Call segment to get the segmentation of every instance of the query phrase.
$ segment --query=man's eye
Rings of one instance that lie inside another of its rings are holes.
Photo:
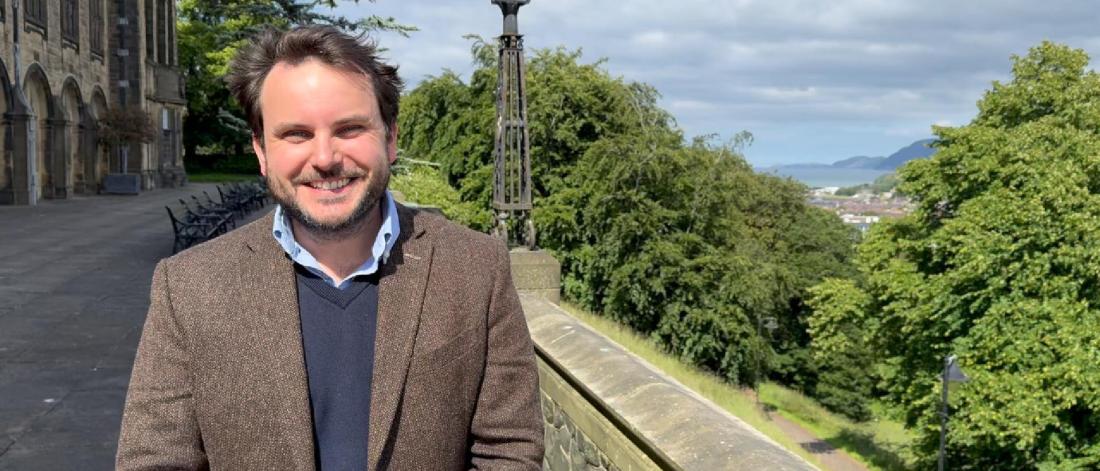
[[[348,126],[340,129],[337,134],[343,137],[353,137],[358,135],[363,131],[363,127],[356,125],[354,126]]]
[[[312,136],[309,132],[301,130],[292,130],[294,131],[289,131],[283,134],[283,139],[299,140],[308,139]]]

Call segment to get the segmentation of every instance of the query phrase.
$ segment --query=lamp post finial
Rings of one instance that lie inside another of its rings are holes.
[[[517,17],[519,8],[529,3],[531,0],[491,0],[491,3],[500,6],[504,19],[503,35],[518,35],[518,22]]]

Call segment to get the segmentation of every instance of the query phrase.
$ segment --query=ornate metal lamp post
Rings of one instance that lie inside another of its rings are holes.
[[[777,318],[769,316],[767,317],[758,317],[757,321],[758,335],[763,343],[763,329],[767,329],[770,336],[778,326]],[[761,377],[764,376],[763,355],[763,348],[757,355],[756,362],[757,372],[754,378],[754,388],[756,395],[756,402],[759,407],[760,401],[760,393],[759,386]]]
[[[503,15],[503,32],[499,39],[499,57],[496,136],[494,150],[495,166],[494,170],[493,205],[495,216],[494,235],[508,241],[510,245],[522,244],[534,251],[536,243],[532,218],[530,153],[528,136],[522,37],[518,32],[517,14],[520,7],[527,4],[531,0],[491,0],[491,4],[499,5]],[[523,233],[518,240],[510,236],[509,219],[516,219],[516,226]]]

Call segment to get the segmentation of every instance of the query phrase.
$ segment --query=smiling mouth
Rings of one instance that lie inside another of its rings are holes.
[[[314,181],[306,183],[309,186],[314,189],[331,191],[334,190],[338,190],[347,186],[355,179],[353,178],[342,178],[342,179],[319,181]]]

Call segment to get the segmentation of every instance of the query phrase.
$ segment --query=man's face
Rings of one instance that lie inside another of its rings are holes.
[[[264,137],[263,142],[254,138],[253,143],[261,168],[273,196],[290,217],[316,236],[341,238],[358,229],[376,207],[389,180],[389,167],[396,159],[396,128],[387,133],[368,77],[332,67],[314,59],[308,59],[296,65],[278,62],[268,74],[262,86],[260,97]]]

